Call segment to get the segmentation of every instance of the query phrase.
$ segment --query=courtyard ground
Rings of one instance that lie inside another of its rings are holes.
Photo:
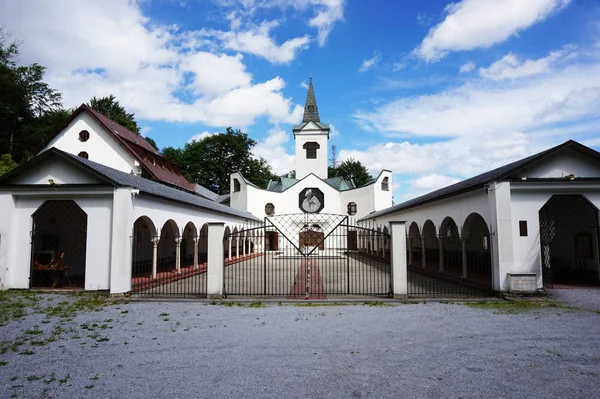
[[[0,292],[0,397],[45,398],[97,397],[110,398],[151,398],[170,397],[193,398],[475,398],[600,398],[600,290],[553,290],[549,298],[479,303],[418,302],[412,303],[374,301],[354,304],[311,304],[267,302],[189,301],[138,301],[105,303],[104,298],[91,295],[68,295]]]

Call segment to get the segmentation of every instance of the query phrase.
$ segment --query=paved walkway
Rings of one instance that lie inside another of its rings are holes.
[[[192,398],[532,398],[600,398],[600,314],[594,310],[595,299],[589,302],[592,310],[571,309],[557,303],[550,307],[535,304],[525,309],[511,304],[492,304],[490,308],[472,308],[463,304],[433,303],[406,304],[396,303],[386,306],[349,305],[339,306],[305,306],[271,303],[264,307],[242,307],[226,302],[216,305],[206,302],[136,302],[107,306],[97,312],[82,312],[59,319],[61,306],[74,301],[74,297],[47,295],[35,303],[36,311],[20,320],[12,320],[0,328],[0,397],[55,398]],[[582,301],[578,294],[559,292],[556,297],[570,296],[576,305]]]

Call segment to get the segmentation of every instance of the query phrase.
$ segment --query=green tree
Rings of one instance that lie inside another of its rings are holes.
[[[359,161],[350,158],[340,163],[336,168],[329,167],[328,174],[329,172],[329,177],[335,177],[337,176],[342,177],[347,180],[352,180],[357,187],[366,184],[374,179],[369,173],[367,168]]]
[[[12,159],[17,163],[33,155],[39,147],[48,131],[55,127],[54,113],[62,112],[61,99],[61,93],[51,88],[43,80],[46,68],[36,63],[24,66],[17,64],[19,49],[15,42],[8,44],[8,35],[0,29],[0,154],[10,154]]]
[[[235,172],[240,172],[250,181],[265,188],[269,180],[277,178],[273,173],[271,168],[265,160],[261,158],[257,159],[253,157],[251,151],[257,143],[241,130],[234,130],[228,127],[226,132],[209,136],[186,144],[183,149],[179,150],[169,147],[163,149],[163,156],[180,166],[182,174],[189,180],[197,183],[219,194],[229,193],[229,174]]]
[[[159,150],[157,145],[155,141],[152,138],[148,137],[144,137],[144,138],[154,149],[158,151]]]
[[[4,175],[3,174],[7,173],[18,166],[18,164],[12,160],[11,156],[8,154],[4,154],[0,156],[0,176]]]
[[[88,106],[114,121],[125,127],[135,133],[140,134],[140,128],[135,119],[133,113],[128,113],[123,106],[121,106],[114,95],[111,95],[107,97],[96,98],[95,95],[89,102]]]

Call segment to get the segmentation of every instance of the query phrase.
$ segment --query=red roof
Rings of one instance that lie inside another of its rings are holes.
[[[169,161],[165,158],[141,136],[135,133],[84,104],[82,104],[65,122],[63,126],[52,135],[48,136],[45,141],[44,146],[46,145],[67,126],[78,115],[84,111],[89,112],[98,122],[107,131],[137,160],[146,172],[160,182],[175,186],[193,192],[196,190],[196,184],[190,182],[179,173],[179,167]]]

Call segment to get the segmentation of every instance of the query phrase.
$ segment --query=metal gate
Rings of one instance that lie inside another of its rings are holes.
[[[324,299],[341,296],[391,296],[390,259],[390,237],[387,230],[363,228],[352,224],[347,216],[331,214],[311,214],[307,213],[266,217],[262,226],[235,231],[224,236],[224,247],[230,250],[225,261],[224,280],[224,296],[268,296],[292,299]]]

